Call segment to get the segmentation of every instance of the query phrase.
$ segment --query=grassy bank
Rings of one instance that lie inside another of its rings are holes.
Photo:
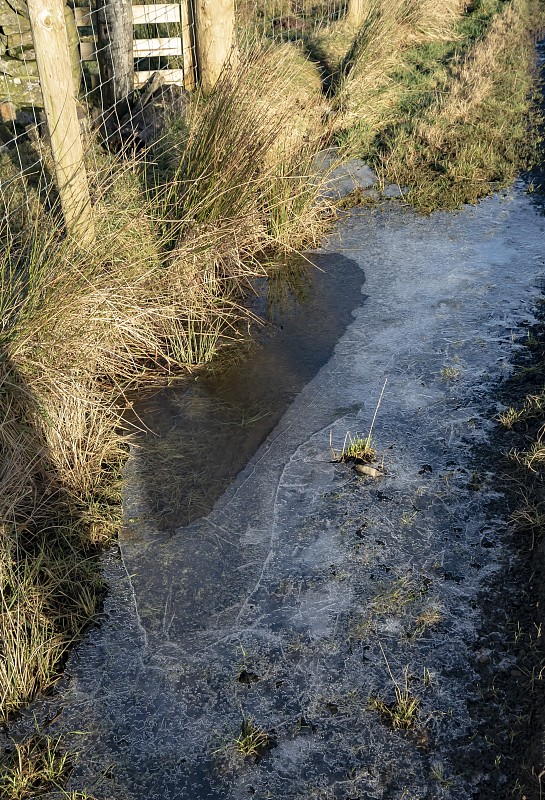
[[[143,157],[130,161],[113,158],[92,143],[88,155],[98,235],[92,253],[65,237],[55,206],[44,204],[30,178],[24,190],[32,196],[31,224],[21,225],[14,211],[1,231],[0,280],[0,445],[3,456],[0,478],[0,721],[55,684],[69,648],[93,620],[104,593],[99,561],[101,549],[116,537],[120,524],[120,478],[130,435],[122,419],[129,395],[148,383],[182,375],[211,359],[222,346],[236,341],[252,318],[243,303],[256,277],[266,274],[268,260],[318,243],[326,225],[326,204],[320,199],[321,179],[312,174],[316,151],[336,140],[345,156],[358,155],[372,162],[382,179],[409,186],[408,199],[424,211],[475,200],[510,180],[528,156],[533,58],[530,33],[541,11],[537,0],[479,0],[471,4],[450,0],[441,5],[414,0],[367,0],[358,24],[344,18],[323,30],[310,32],[301,45],[271,45],[244,57],[238,72],[226,74],[210,99],[194,96],[184,117],[171,120],[163,138]],[[19,206],[14,183],[13,209]]]
[[[543,5],[537,0],[477,0],[471,4],[451,2],[425,17],[423,3],[420,17],[412,18],[405,3],[373,3],[337,78],[338,87],[334,99],[338,139],[348,154],[357,155],[371,162],[383,180],[408,187],[407,200],[421,211],[429,212],[439,208],[458,208],[510,183],[518,171],[525,167],[536,151],[539,117],[533,100],[535,52],[531,33],[543,24]]]

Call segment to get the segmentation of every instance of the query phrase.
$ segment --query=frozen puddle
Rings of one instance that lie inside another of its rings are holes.
[[[537,279],[545,273],[545,219],[519,187],[506,197],[496,196],[459,213],[421,217],[395,203],[370,211],[353,210],[323,249],[356,261],[365,274],[365,293],[331,358],[297,396],[267,440],[207,516],[164,536],[155,529],[136,479],[128,479],[127,516],[145,519],[139,532],[121,543],[122,561],[112,555],[106,564],[111,587],[102,623],[72,655],[58,695],[44,702],[42,713],[64,709],[53,730],[84,732],[70,737],[81,756],[74,782],[99,798],[114,800],[285,799],[457,798],[493,796],[510,797],[501,768],[487,776],[478,755],[468,754],[479,728],[469,709],[478,694],[475,645],[482,616],[477,595],[508,555],[500,541],[507,522],[499,513],[493,473],[478,458],[494,426],[491,389],[509,373],[522,322],[530,320]],[[373,435],[387,474],[379,481],[358,477],[349,465],[331,463],[330,441],[340,449],[346,432],[367,432],[384,379],[389,379]],[[406,733],[385,725],[396,698],[394,682],[419,700],[416,726]],[[270,745],[260,758],[242,757],[235,748],[244,719],[268,734]]]

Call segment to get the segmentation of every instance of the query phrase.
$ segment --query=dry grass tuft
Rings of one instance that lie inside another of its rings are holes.
[[[421,117],[393,132],[382,151],[382,164],[385,174],[391,179],[409,186],[409,201],[425,212],[438,207],[455,208],[466,202],[474,202],[493,188],[509,183],[529,156],[532,143],[531,93],[533,78],[534,49],[530,33],[535,16],[535,3],[531,0],[513,0],[492,18],[487,31],[454,66],[449,80]]]
[[[241,728],[241,732],[236,740],[235,747],[237,753],[244,757],[258,757],[271,746],[271,738],[267,732],[261,728],[251,719],[244,719]]]
[[[440,5],[426,0],[397,0],[391,3],[384,0],[360,0],[357,31],[354,40],[340,67],[340,76],[333,105],[336,116],[335,123],[338,131],[347,131],[355,126],[357,130],[356,140],[361,148],[361,139],[369,141],[381,130],[396,120],[400,86],[395,77],[396,70],[402,65],[404,51],[412,45],[453,39],[456,24],[465,9],[465,3],[460,0],[448,0]],[[342,25],[350,25],[350,19]]]
[[[35,800],[35,798],[44,796],[61,800],[96,800],[85,791],[69,790],[65,788],[73,769],[78,754],[65,752],[61,742],[61,737],[54,738],[38,730],[34,734],[20,742],[13,742],[0,759],[0,786],[1,796],[7,800]]]
[[[0,788],[2,796],[14,800],[28,800],[53,791],[60,791],[65,796],[63,788],[72,770],[72,766],[68,754],[62,751],[60,740],[38,733],[23,742],[15,744],[13,750],[8,752],[0,762]]]
[[[396,730],[408,730],[416,725],[420,706],[420,698],[412,693],[410,686],[411,677],[407,666],[403,671],[401,680],[395,678],[384,655],[394,691],[394,700],[388,703],[382,698],[374,695],[370,695],[368,703],[369,708],[379,712],[384,723]]]

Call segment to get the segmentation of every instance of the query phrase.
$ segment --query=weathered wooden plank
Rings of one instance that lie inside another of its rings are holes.
[[[81,61],[97,61],[96,46],[95,42],[91,41],[84,41],[80,43],[80,55]]]
[[[28,0],[28,8],[33,34],[38,68],[60,199],[66,227],[71,235],[86,244],[90,244],[94,238],[94,227],[87,178],[83,158],[83,148],[77,114],[75,92],[69,53],[63,0]]]
[[[89,7],[75,7],[73,11],[77,27],[91,27],[94,21],[93,16]]]
[[[134,40],[133,45],[133,55],[139,58],[150,57],[167,56],[171,55],[178,56],[182,55],[182,45],[181,40],[177,38],[171,39],[150,39]],[[97,51],[96,44],[91,41],[85,41],[80,43],[80,57],[82,61],[97,61]]]
[[[131,0],[96,0],[97,16],[97,55],[101,82],[103,109],[116,109],[116,115],[123,116],[123,109],[117,104],[123,104],[133,89],[134,74],[133,51],[133,36],[131,6]]]
[[[160,3],[156,4],[145,4],[132,6],[132,17],[133,25],[142,24],[179,23],[181,19],[180,4],[176,3]],[[92,27],[97,16],[92,14],[89,7],[77,7],[73,9],[77,27]]]
[[[179,4],[146,4],[142,5],[132,5],[133,19],[133,25],[142,24],[179,23],[181,18]]]
[[[165,69],[159,71],[162,79],[165,84],[176,84],[182,86],[184,83],[184,69]],[[154,71],[149,71],[143,70],[135,72],[135,88],[139,88],[146,83],[154,73]]]
[[[67,38],[72,69],[72,74],[76,96],[78,95],[81,81],[81,71],[79,45],[79,40],[77,28],[74,17],[69,7],[65,5],[64,10],[64,14]]]
[[[143,58],[144,57],[169,56],[182,56],[182,43],[180,37],[169,37],[167,38],[135,39],[133,42],[133,52],[135,57]]]
[[[195,69],[192,37],[190,27],[192,23],[189,0],[181,0],[180,3],[141,4],[131,7],[133,25],[148,24],[173,23],[180,25],[180,36],[174,37],[139,39],[133,41],[133,58],[140,58],[166,56],[183,56],[183,69],[161,70],[166,82],[180,84],[190,91],[195,85]],[[96,27],[96,12],[92,13],[89,7],[76,7],[74,13],[77,27]],[[81,61],[97,61],[97,47],[93,41],[82,41],[80,45]],[[142,86],[153,71],[141,71],[135,75],[134,87]]]
[[[183,57],[184,81],[184,88],[189,91],[194,90],[196,83],[196,72],[194,43],[192,33],[192,19],[191,0],[181,0],[181,34]]]
[[[354,27],[359,28],[364,20],[365,17],[368,12],[368,8],[366,0],[348,0],[348,4],[346,14],[347,21]]]

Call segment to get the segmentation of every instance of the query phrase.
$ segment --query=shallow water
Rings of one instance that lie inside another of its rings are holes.
[[[50,717],[63,708],[54,730],[83,732],[67,738],[82,755],[73,781],[99,797],[137,800],[198,800],[202,798],[342,798],[452,798],[482,797],[485,784],[503,798],[506,778],[499,767],[491,777],[471,752],[480,728],[470,709],[479,694],[476,648],[482,615],[478,594],[511,557],[502,539],[507,526],[490,461],[480,457],[494,428],[493,391],[510,373],[545,272],[545,217],[521,186],[455,214],[438,213],[424,219],[397,203],[348,214],[319,253],[324,264],[355,262],[365,275],[365,291],[331,355],[301,390],[296,383],[284,396],[291,403],[253,457],[205,515],[184,526],[173,521],[172,496],[146,485],[136,451],[127,470],[125,511],[128,523],[118,557],[112,552],[105,561],[111,587],[101,625],[73,652],[58,694],[33,710]],[[349,464],[331,463],[330,440],[339,448],[347,432],[368,432],[384,380],[388,381],[373,433],[385,476],[376,481],[358,477]],[[374,696],[394,703],[396,682],[419,698],[418,725],[407,735],[391,730],[373,705]],[[272,748],[259,759],[240,757],[235,746],[243,721],[251,719],[270,736]],[[177,414],[186,408],[183,392],[165,426],[181,448],[185,434],[177,434]],[[343,294],[343,274],[331,271]],[[510,670],[508,657],[497,668]]]
[[[140,422],[150,432],[135,441],[139,457],[133,461],[133,477],[137,475],[149,509],[168,537],[170,530],[205,515],[275,426],[293,399],[331,357],[335,345],[352,319],[352,310],[362,302],[363,272],[356,263],[343,255],[334,253],[315,253],[302,258],[293,257],[287,266],[284,280],[282,268],[261,286],[252,310],[265,324],[254,333],[253,341],[239,341],[210,367],[178,387],[169,387],[139,402],[134,409]],[[130,527],[133,537],[139,538],[139,521]]]

